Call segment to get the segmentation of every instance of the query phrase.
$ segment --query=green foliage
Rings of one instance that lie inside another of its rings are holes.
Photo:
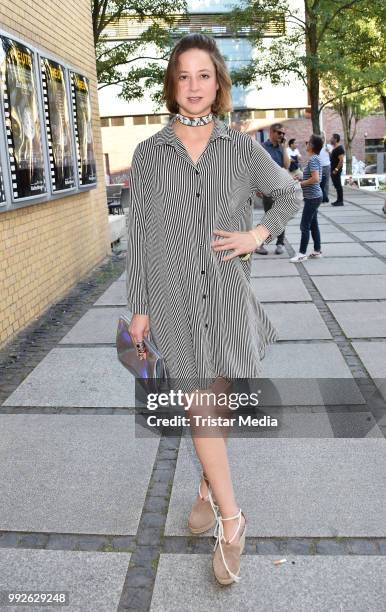
[[[372,10],[371,14],[358,15],[354,13],[348,15],[342,24],[339,33],[329,32],[324,41],[324,54],[335,61],[324,73],[322,78],[324,102],[321,107],[328,104],[333,107],[340,116],[342,121],[347,157],[346,161],[347,171],[351,173],[351,145],[356,133],[357,125],[361,118],[381,109],[381,97],[386,87],[384,59],[386,55],[386,45],[384,33],[385,10],[377,12]]]
[[[342,104],[342,98],[346,97],[348,102],[352,107],[357,109],[357,117],[365,116],[379,107],[380,92],[385,91],[386,85],[386,75],[384,59],[386,55],[385,21],[382,21],[382,15],[376,13],[370,16],[350,18],[346,19],[342,27],[341,33],[344,40],[344,46],[339,41],[339,37],[329,34],[324,43],[325,53],[336,59],[333,69],[326,70],[323,76],[323,88],[325,95],[325,102],[337,107]]]
[[[285,16],[287,30],[285,35],[271,40],[264,39],[259,32],[251,33],[249,37],[254,49],[254,55],[249,64],[231,74],[234,84],[244,86],[257,82],[262,78],[268,78],[273,85],[280,83],[287,84],[291,75],[296,75],[307,87],[310,97],[314,131],[319,132],[318,115],[327,99],[336,99],[346,96],[355,91],[384,86],[385,78],[384,64],[382,60],[385,56],[385,37],[386,3],[382,0],[304,0],[302,10],[291,8],[295,4],[282,0],[275,2],[268,0],[251,1],[244,0],[227,17],[228,22],[240,27],[257,19],[267,22],[273,11],[282,12]],[[335,84],[335,88],[330,89],[331,84]]]
[[[161,97],[161,90],[159,86],[162,82],[167,60],[175,41],[171,35],[171,29],[175,21],[177,12],[180,16],[186,13],[186,0],[92,0],[91,4],[93,23],[94,38],[96,49],[97,77],[100,89],[113,84],[119,84],[122,88],[120,96],[127,100],[142,99],[145,90],[155,86],[155,91],[152,97],[157,104]],[[139,23],[143,23],[145,19],[150,20],[149,25],[136,40],[110,41],[104,34],[104,30],[129,14],[135,16]],[[147,60],[144,68],[144,60]]]
[[[339,104],[339,100],[349,96],[350,103],[356,104],[359,114],[373,110],[382,98],[386,108],[385,72],[384,68],[386,5],[385,0],[303,0],[302,7],[294,8],[295,3],[288,0],[241,0],[231,12],[218,17],[219,24],[229,24],[234,31],[244,28],[253,47],[253,56],[247,65],[231,71],[233,84],[245,87],[253,83],[261,90],[263,78],[274,84],[289,84],[294,74],[306,85],[310,96],[314,131],[319,132],[318,116],[321,109],[327,102]],[[176,40],[170,35],[177,14],[186,15],[186,0],[92,0],[93,25],[96,47],[98,80],[100,89],[112,84],[121,84],[121,97],[127,100],[141,99],[145,91],[149,92],[156,108],[162,104],[162,86],[166,64]],[[151,24],[136,41],[111,42],[103,38],[103,30],[115,20],[124,15],[135,15],[141,20],[151,18]],[[263,34],[270,22],[279,16],[285,17],[286,31],[284,36],[265,38]]]

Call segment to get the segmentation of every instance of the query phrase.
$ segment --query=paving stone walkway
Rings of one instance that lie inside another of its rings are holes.
[[[248,528],[241,583],[221,589],[211,571],[212,532],[193,538],[185,524],[197,491],[200,468],[190,437],[138,436],[135,423],[134,382],[116,358],[115,337],[118,316],[125,308],[125,243],[115,249],[115,253],[0,353],[0,591],[67,591],[70,600],[66,610],[85,612],[128,610],[160,612],[247,610],[258,612],[384,612],[386,597],[386,248],[386,216],[381,213],[381,194],[346,189],[344,208],[322,204],[320,215],[324,259],[293,265],[288,260],[299,247],[299,215],[287,226],[285,254],[254,255],[252,271],[252,287],[279,331],[280,340],[267,350],[263,376],[274,379],[287,411],[281,411],[282,426],[278,436],[232,437],[228,444],[237,499],[247,516]],[[0,596],[0,609],[18,611],[20,606],[5,606],[4,594]],[[47,606],[22,606],[28,610],[44,610]],[[257,223],[262,210],[253,211]],[[286,559],[280,566],[273,561]]]

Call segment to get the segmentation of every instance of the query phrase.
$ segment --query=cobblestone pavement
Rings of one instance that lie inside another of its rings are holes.
[[[282,377],[302,378],[309,371],[322,371],[321,377],[353,380],[364,402],[334,400],[327,406],[294,401],[293,413],[302,425],[317,420],[320,434],[302,434],[272,439],[230,439],[230,452],[236,492],[249,522],[240,584],[224,589],[216,585],[210,565],[214,541],[210,531],[199,537],[191,536],[186,527],[187,514],[196,494],[200,468],[187,438],[166,436],[141,438],[135,435],[133,382],[117,360],[115,348],[116,319],[125,308],[125,244],[118,245],[110,257],[0,352],[0,590],[39,591],[68,590],[70,610],[92,611],[135,610],[222,610],[226,607],[249,610],[362,612],[384,610],[386,555],[386,443],[385,397],[386,393],[386,222],[380,194],[346,189],[344,207],[321,206],[320,217],[324,258],[295,265],[288,263],[299,243],[299,216],[288,225],[285,255],[254,256],[252,279],[255,290],[279,330],[280,339],[266,354],[266,377],[280,376],[276,368],[285,368]],[[347,418],[355,418],[349,425],[357,427],[357,434],[347,435]],[[272,561],[283,558],[287,560],[278,567]],[[20,608],[0,605],[5,611]],[[256,223],[262,211],[255,210]],[[249,454],[245,463],[245,444]]]

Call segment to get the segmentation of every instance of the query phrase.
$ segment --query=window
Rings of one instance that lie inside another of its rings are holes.
[[[104,153],[104,159],[105,175],[110,175],[110,170],[109,155],[108,153]]]
[[[116,127],[124,126],[124,117],[111,117],[111,126]]]
[[[285,14],[272,11],[271,20],[254,18],[250,25],[240,27],[237,31],[231,23],[225,23],[221,20],[227,13],[191,13],[187,15],[173,14],[174,24],[167,23],[161,18],[155,19],[149,16],[124,15],[117,19],[113,19],[103,31],[103,39],[119,41],[126,40],[136,40],[150,27],[155,23],[161,27],[167,28],[173,37],[179,37],[183,34],[198,32],[209,32],[216,37],[224,37],[247,36],[252,33],[262,37],[273,37],[285,35],[286,30]]]
[[[100,119],[100,123],[101,127],[108,127],[110,125],[110,121],[109,117],[101,117]]]
[[[275,109],[274,112],[274,118],[287,118],[287,110],[283,109]]]
[[[161,116],[159,115],[148,115],[148,124],[160,124],[161,122]]]
[[[138,116],[134,116],[133,119],[133,125],[145,125],[146,123],[146,115],[140,115]]]
[[[240,122],[244,121],[251,120],[253,115],[253,111],[249,110],[239,110],[237,111],[233,111],[231,114],[231,122],[239,123]]]
[[[255,119],[265,119],[267,115],[266,111],[264,110],[256,110],[252,112]]]
[[[385,147],[383,138],[377,138],[373,139],[365,138],[365,165],[377,164],[377,153],[385,151]]]

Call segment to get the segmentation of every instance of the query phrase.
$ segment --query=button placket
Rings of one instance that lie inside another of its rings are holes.
[[[201,181],[200,172],[198,169],[195,169],[195,173],[197,180],[195,184],[195,188],[196,190],[195,195],[197,203],[198,201],[197,209],[200,215],[200,219],[201,223],[199,237],[199,248],[202,249],[205,247],[205,237],[204,239],[205,234],[203,229],[205,222],[205,208],[202,203],[202,199],[200,199],[202,195],[202,185]]]
[[[208,253],[207,249],[209,248],[206,237],[206,217],[205,202],[202,198],[200,199],[202,192],[202,185],[196,189],[196,197],[199,202],[198,210],[200,211],[200,216],[199,233],[198,237],[199,241],[199,256],[201,273],[200,274],[202,292],[201,290],[201,308],[203,325],[204,329],[208,329],[209,325],[208,316],[209,305],[208,300],[208,281],[207,277]],[[196,169],[197,183],[200,183],[199,175],[199,171]]]

